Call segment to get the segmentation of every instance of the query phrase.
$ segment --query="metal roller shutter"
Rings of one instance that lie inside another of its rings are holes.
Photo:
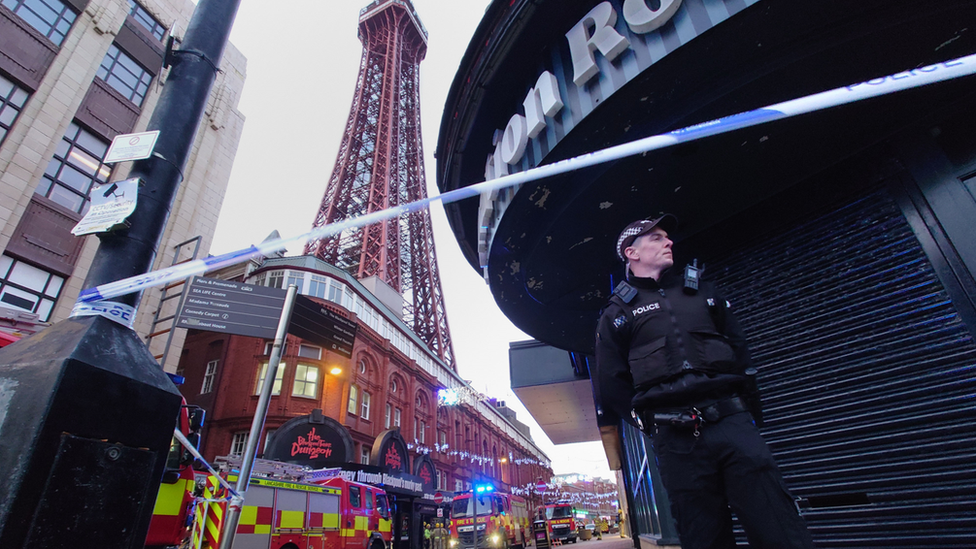
[[[976,547],[976,346],[897,205],[883,189],[799,224],[767,240],[733,252],[708,267],[707,276],[721,285],[746,329],[764,393],[766,426],[763,430],[802,509],[818,547]]]

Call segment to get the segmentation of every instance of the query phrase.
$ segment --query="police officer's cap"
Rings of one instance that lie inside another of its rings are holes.
[[[620,234],[617,241],[617,254],[621,261],[626,262],[626,258],[624,255],[624,250],[632,245],[637,238],[646,234],[656,227],[660,227],[668,233],[672,233],[675,229],[678,222],[675,216],[668,213],[654,219],[644,219],[633,222],[626,227]]]

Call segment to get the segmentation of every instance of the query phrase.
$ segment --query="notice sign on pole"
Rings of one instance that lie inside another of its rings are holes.
[[[153,131],[120,135],[116,136],[107,152],[103,162],[108,163],[112,163],[144,159],[151,156],[159,134],[159,130]]]
[[[90,206],[88,211],[76,226],[72,228],[71,233],[77,236],[109,231],[116,228],[127,226],[126,220],[135,210],[137,201],[140,179],[135,178],[93,186],[90,195]]]
[[[205,330],[246,336],[274,339],[284,303],[286,290],[275,288],[200,277],[196,277],[192,281],[178,315],[176,327]]]

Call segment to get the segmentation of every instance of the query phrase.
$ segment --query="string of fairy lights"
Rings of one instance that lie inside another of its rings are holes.
[[[546,490],[539,492],[536,484],[532,483],[517,487],[513,486],[510,490],[512,494],[521,496],[542,495],[545,501],[570,503],[585,506],[598,507],[617,502],[619,493],[615,490],[603,493],[597,493],[575,489],[570,491],[557,484],[552,483],[546,484]]]
[[[499,463],[504,463],[502,459],[487,455],[481,455],[461,450],[452,450],[447,443],[442,445],[436,443],[432,446],[426,446],[415,439],[413,443],[407,443],[407,449],[412,450],[419,454],[427,455],[433,453],[441,454],[446,457],[457,457],[462,460],[467,460],[482,466],[487,465],[493,466]],[[509,452],[506,461],[519,465],[537,465],[546,468],[551,468],[551,462],[548,460],[540,460],[532,458],[515,458],[512,452]]]

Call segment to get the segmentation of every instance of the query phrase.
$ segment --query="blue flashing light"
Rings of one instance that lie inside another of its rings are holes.
[[[170,373],[167,372],[166,374],[171,380],[175,385],[180,386],[185,383],[185,377]]]
[[[493,490],[493,486],[489,484],[485,485],[476,485],[475,488],[476,493],[481,493],[492,492]]]
[[[457,406],[460,402],[460,396],[457,391],[453,389],[444,388],[439,390],[438,391],[438,404],[441,406]]]

